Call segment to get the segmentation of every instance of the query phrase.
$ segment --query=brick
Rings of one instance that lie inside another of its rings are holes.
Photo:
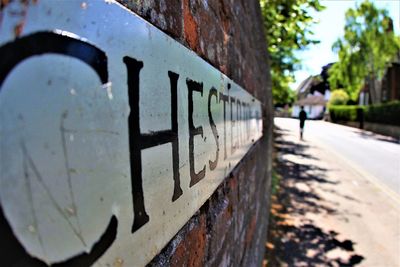
[[[199,217],[199,222],[191,229],[187,232],[184,238],[181,242],[177,247],[175,252],[172,257],[170,262],[171,266],[189,266],[187,267],[203,266],[206,244],[206,223],[205,214]]]

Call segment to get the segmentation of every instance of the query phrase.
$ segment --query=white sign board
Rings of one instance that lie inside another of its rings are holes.
[[[255,142],[262,136],[261,104],[243,89],[185,47],[119,4],[108,1],[61,1],[42,0],[24,6],[17,0],[3,8],[0,29],[0,185],[1,219],[10,229],[24,256],[46,264],[110,266],[122,263],[126,266],[143,266],[153,258],[204,203]]]

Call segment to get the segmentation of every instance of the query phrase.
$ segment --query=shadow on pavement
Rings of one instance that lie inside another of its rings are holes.
[[[264,263],[268,266],[354,266],[362,262],[364,257],[354,252],[353,241],[347,239],[341,241],[338,237],[339,233],[331,230],[326,231],[317,226],[315,222],[303,215],[308,214],[331,216],[338,216],[345,221],[348,216],[360,216],[360,214],[348,211],[339,211],[334,208],[337,203],[322,198],[315,189],[315,185],[334,185],[340,183],[336,181],[329,181],[324,175],[328,170],[312,164],[303,164],[289,160],[285,157],[278,155],[294,155],[308,159],[319,160],[307,153],[308,145],[302,142],[296,143],[282,139],[287,133],[279,129],[275,129],[275,150],[278,156],[274,164],[274,168],[278,177],[282,177],[279,182],[279,189],[272,198],[269,230]],[[332,193],[351,201],[358,201],[348,196],[338,193],[333,189],[329,189]]]
[[[397,139],[393,137],[380,135],[367,131],[354,131],[353,129],[353,133],[357,134],[361,137],[365,139],[372,140],[382,141],[398,144],[400,143],[400,139]]]

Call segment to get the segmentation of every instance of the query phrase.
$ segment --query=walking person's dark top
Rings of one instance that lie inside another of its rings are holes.
[[[303,131],[305,124],[306,118],[307,120],[307,115],[305,111],[304,112],[304,108],[305,107],[301,106],[301,110],[299,114],[300,126],[300,139],[303,139]]]

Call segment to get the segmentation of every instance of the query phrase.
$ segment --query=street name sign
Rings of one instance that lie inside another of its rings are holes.
[[[87,266],[143,266],[151,260],[185,224],[204,203],[262,135],[262,116],[261,103],[242,88],[195,54],[121,5],[112,1],[14,1],[3,7],[0,24],[0,219],[17,245],[5,244],[3,261],[13,261],[6,248],[20,250],[19,261],[52,264]]]

